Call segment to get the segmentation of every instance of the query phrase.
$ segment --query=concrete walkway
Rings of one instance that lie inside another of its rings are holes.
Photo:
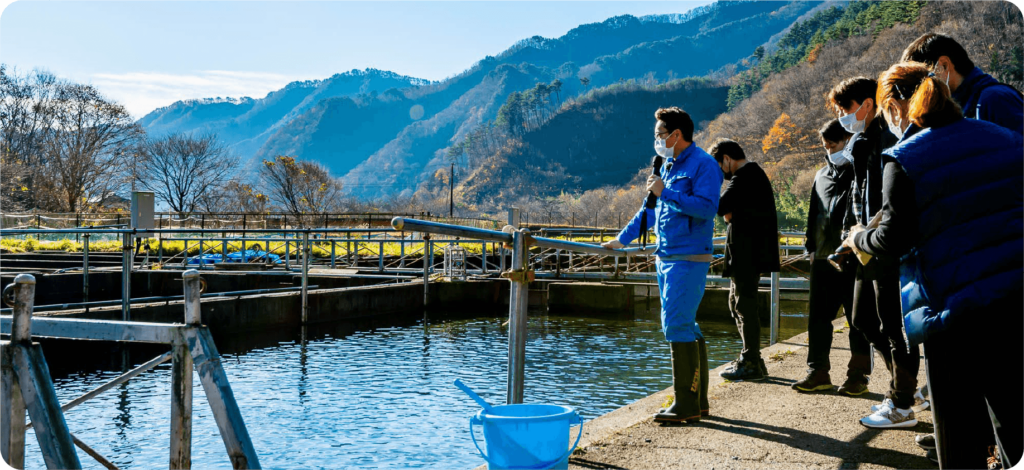
[[[770,377],[763,382],[726,382],[718,376],[718,369],[712,370],[709,390],[712,416],[695,425],[664,425],[652,422],[651,417],[672,393],[670,388],[586,423],[581,446],[570,460],[570,469],[612,468],[647,469],[696,468],[701,469],[763,468],[937,468],[914,442],[915,434],[932,432],[931,411],[917,412],[918,425],[912,428],[884,430],[869,429],[859,424],[858,419],[868,414],[870,406],[881,401],[888,384],[888,373],[878,357],[868,393],[859,397],[849,397],[829,392],[802,394],[791,389],[790,384],[804,377],[806,369],[806,332],[764,350]],[[843,382],[849,355],[847,330],[843,318],[835,321],[831,361],[831,378],[836,387]],[[923,361],[918,383],[924,384]]]

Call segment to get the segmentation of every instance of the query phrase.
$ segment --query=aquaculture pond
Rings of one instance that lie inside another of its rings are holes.
[[[484,463],[471,443],[467,419],[480,408],[451,384],[458,377],[495,405],[504,403],[508,333],[500,315],[469,318],[405,321],[400,327],[369,323],[343,323],[285,331],[245,334],[244,338],[218,341],[226,370],[263,468],[471,468]],[[585,419],[595,418],[671,385],[668,348],[661,333],[657,314],[654,310],[625,318],[602,318],[555,316],[532,311],[528,326],[525,402],[564,404],[578,408]],[[73,434],[123,469],[166,467],[168,462],[170,364],[165,364],[64,414]],[[96,357],[95,366],[81,357],[48,357],[62,404],[160,353],[134,350],[127,365],[113,366],[119,361]],[[194,390],[193,441],[193,468],[231,468],[198,378]],[[741,345],[733,323],[700,321],[708,343],[712,368],[735,358]],[[783,316],[782,339],[799,333],[807,324],[800,312],[789,312]],[[44,465],[32,432],[27,436],[26,468],[40,468]],[[85,468],[103,468],[83,452],[78,452]]]

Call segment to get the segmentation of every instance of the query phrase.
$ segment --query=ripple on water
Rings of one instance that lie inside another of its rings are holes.
[[[479,408],[450,383],[458,377],[495,405],[504,402],[507,352],[507,331],[495,317],[439,321],[402,327],[368,328],[340,336],[324,335],[303,343],[298,336],[269,347],[224,356],[224,366],[264,468],[333,468],[356,467],[468,468],[482,463],[467,434],[467,420]],[[592,419],[671,385],[668,349],[656,320],[614,320],[536,315],[528,321],[525,401],[564,404],[578,408],[585,419]],[[165,364],[66,413],[71,432],[122,468],[164,467],[168,460],[170,365]],[[193,468],[231,468],[200,383],[196,376],[193,411]],[[702,322],[712,368],[735,357],[741,346],[733,324]],[[117,370],[92,373],[76,373],[55,381],[60,402],[66,402],[120,374]],[[29,469],[44,466],[30,430],[25,464]],[[84,453],[80,453],[85,468],[102,468]]]

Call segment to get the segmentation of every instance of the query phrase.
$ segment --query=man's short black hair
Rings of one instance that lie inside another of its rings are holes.
[[[838,119],[832,119],[820,128],[819,133],[824,140],[835,143],[841,142],[852,135],[852,134],[844,129]]]
[[[838,114],[843,112],[843,108],[849,108],[852,104],[855,101],[862,105],[867,98],[874,99],[877,91],[877,82],[873,79],[861,76],[844,80],[831,89],[826,97],[826,107]]]
[[[727,139],[722,139],[718,141],[711,147],[709,152],[719,164],[722,162],[725,155],[728,155],[733,160],[745,160],[745,154],[740,145],[735,141]]]
[[[655,114],[656,119],[665,123],[666,130],[671,133],[678,129],[681,133],[684,140],[688,142],[692,142],[694,125],[690,115],[678,107],[670,107],[668,108],[659,108]]]
[[[965,76],[975,69],[975,65],[963,47],[954,39],[946,35],[935,33],[927,33],[914,40],[903,52],[900,62],[921,62],[933,67],[942,56],[947,56],[958,74]]]

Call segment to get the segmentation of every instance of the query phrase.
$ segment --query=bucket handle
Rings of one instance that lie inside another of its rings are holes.
[[[572,447],[564,454],[557,459],[552,461],[525,467],[520,467],[526,469],[543,469],[551,466],[570,456],[576,449],[582,437],[582,432],[583,420],[578,411],[574,411],[578,422],[572,425],[578,424],[580,428],[578,432],[577,438]],[[475,415],[470,418],[470,434],[474,444],[479,453],[489,465],[494,465],[480,447],[476,439],[473,429],[473,424],[482,424],[482,421],[478,420]]]

